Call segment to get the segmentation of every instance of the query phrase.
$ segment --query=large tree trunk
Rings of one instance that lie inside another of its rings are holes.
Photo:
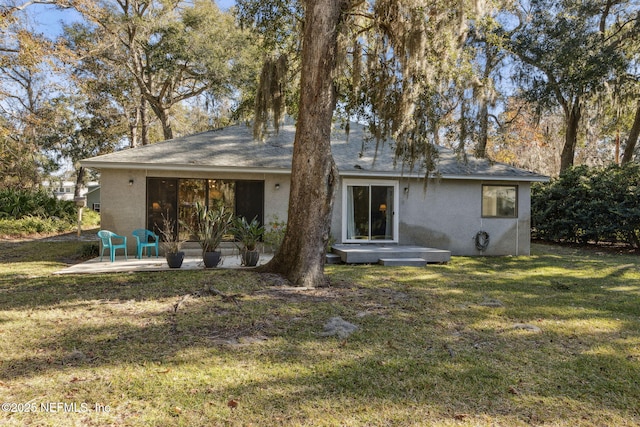
[[[85,174],[85,168],[81,166],[79,166],[76,172],[76,181],[74,191],[74,198],[76,198],[80,197],[80,192],[82,188],[84,180]]]
[[[560,173],[574,165],[575,150],[577,145],[578,129],[581,116],[581,109],[579,100],[575,100],[571,109],[568,110],[568,114],[565,118],[566,122],[566,126],[565,143],[561,155]]]
[[[478,142],[475,151],[476,157],[482,158],[486,158],[487,156],[486,150],[488,142],[489,122],[489,115],[490,91],[488,88],[488,84],[492,71],[496,65],[496,55],[495,51],[489,43],[484,43],[485,55],[485,61],[483,75],[483,86],[479,88],[480,94],[480,100],[481,104],[479,112],[479,131]]]
[[[640,99],[638,103],[633,124],[629,133],[624,152],[621,164],[625,164],[631,162],[633,158],[634,151],[638,140],[640,136]]]
[[[129,120],[129,128],[130,144],[130,148],[134,148],[138,146],[138,129],[140,122],[140,109],[138,105],[135,109],[135,115],[133,120]]]
[[[154,109],[159,120],[160,120],[163,131],[163,135],[165,140],[169,140],[173,139],[173,133],[171,121],[169,114],[168,109],[164,109],[162,106],[158,106],[158,107]]]
[[[170,108],[165,105],[160,98],[143,94],[143,98],[141,104],[141,112],[143,115],[142,121],[146,120],[146,106],[150,107],[160,122],[163,130],[163,136],[165,140],[173,139],[173,132],[170,114]]]
[[[141,97],[140,111],[141,129],[141,141],[142,145],[149,145],[149,121],[147,103],[146,99],[143,97]]]
[[[282,245],[274,257],[262,270],[281,274],[296,286],[316,287],[325,285],[324,268],[326,245],[328,241],[333,201],[338,182],[338,174],[331,154],[330,137],[336,98],[333,81],[336,59],[338,26],[347,0],[308,0],[305,5],[305,24],[302,57],[300,107],[294,144],[287,229]]]
[[[481,107],[479,113],[479,137],[475,152],[476,157],[483,158],[487,158],[486,149],[488,141],[488,125],[489,121],[488,102],[486,99],[482,99],[481,103]]]

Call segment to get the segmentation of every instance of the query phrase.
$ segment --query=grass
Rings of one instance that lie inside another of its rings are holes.
[[[498,425],[609,426],[640,425],[640,269],[637,256],[606,254],[535,244],[533,257],[455,258],[447,265],[431,265],[426,268],[395,268],[375,266],[327,266],[331,288],[300,290],[276,286],[273,277],[237,270],[189,271],[81,276],[51,275],[78,252],[79,242],[35,242],[0,244],[0,401],[24,404],[33,412],[0,411],[0,425],[228,426],[265,425],[301,426],[408,426],[417,425],[456,426]],[[348,339],[321,336],[324,323],[335,315],[360,326]],[[226,298],[206,291],[212,287],[230,297]]]

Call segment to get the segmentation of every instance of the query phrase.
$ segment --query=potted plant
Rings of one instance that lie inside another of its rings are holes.
[[[196,236],[202,249],[203,259],[206,268],[211,268],[215,267],[219,264],[221,257],[221,252],[217,250],[225,234],[228,232],[233,220],[233,214],[225,209],[224,204],[219,204],[217,208],[212,208],[200,203],[196,203],[195,212],[196,219],[195,224],[195,230],[191,230]]]
[[[257,245],[265,230],[256,217],[250,222],[247,221],[245,217],[236,217],[234,221],[233,228],[234,233],[239,242],[239,247],[241,254],[242,265],[251,267],[257,265],[260,256],[257,247]]]
[[[184,260],[185,253],[181,250],[183,242],[179,239],[177,231],[175,228],[175,222],[162,215],[162,220],[163,226],[161,230],[159,230],[162,237],[161,245],[165,254],[165,257],[170,268],[180,268]]]

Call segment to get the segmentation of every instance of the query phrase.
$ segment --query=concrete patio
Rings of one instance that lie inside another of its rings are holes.
[[[138,259],[131,257],[117,256],[113,263],[109,261],[109,257],[105,256],[101,262],[99,257],[98,257],[79,264],[72,265],[53,274],[85,274],[108,273],[135,272],[147,272],[162,271],[201,270],[205,268],[201,257],[185,257],[182,267],[178,269],[169,268],[164,257],[145,257]],[[241,266],[240,256],[236,255],[227,255],[222,258],[221,264],[216,268],[251,268]],[[272,254],[261,254],[258,265],[266,264],[272,257]]]

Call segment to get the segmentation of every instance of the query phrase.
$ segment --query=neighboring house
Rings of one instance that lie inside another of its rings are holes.
[[[448,250],[454,255],[528,255],[530,251],[530,186],[532,182],[546,181],[547,177],[507,165],[469,157],[463,161],[452,150],[440,149],[437,174],[424,185],[424,171],[409,171],[394,163],[392,149],[387,142],[375,154],[375,142],[367,142],[362,126],[353,126],[348,136],[338,128],[332,133],[332,151],[341,179],[334,206],[331,231],[336,243],[352,244],[419,245]],[[101,174],[101,226],[127,236],[136,228],[158,229],[163,217],[188,222],[196,202],[222,201],[239,215],[269,223],[274,218],[286,221],[290,182],[290,172],[295,125],[282,125],[279,133],[270,135],[265,142],[253,141],[251,127],[238,125],[83,160],[82,166],[99,170]],[[487,232],[491,243],[482,251],[477,248],[476,237],[480,231]],[[189,234],[182,228],[182,238]]]
[[[85,195],[86,197],[86,207],[90,208],[96,212],[100,212],[100,184],[92,182],[87,185],[87,191]]]
[[[42,183],[42,187],[51,193],[55,197],[60,200],[64,200],[73,201],[74,198],[75,182],[71,181],[44,181]]]
[[[42,181],[42,187],[48,191],[55,197],[60,200],[73,201],[76,183],[73,181]],[[90,182],[80,190],[80,197],[87,197],[87,200],[89,201],[90,193],[94,192],[92,196],[93,204],[97,203],[99,209],[99,183],[95,182]],[[88,202],[86,206],[93,208],[92,204]],[[97,189],[97,193],[95,193],[96,189]]]

